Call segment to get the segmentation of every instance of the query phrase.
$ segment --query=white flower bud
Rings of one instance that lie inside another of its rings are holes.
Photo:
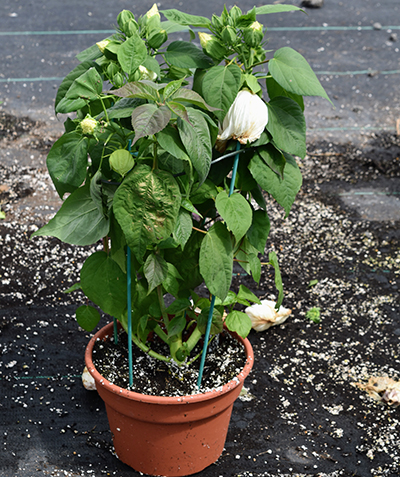
[[[198,32],[199,37],[202,48],[206,48],[207,43],[213,40],[213,36],[207,33],[203,32]]]
[[[98,124],[98,123],[95,119],[88,115],[86,118],[81,121],[80,125],[82,129],[83,134],[93,135]]]
[[[262,300],[260,304],[255,304],[245,309],[245,313],[249,316],[252,322],[252,328],[258,331],[264,331],[272,326],[282,324],[287,318],[291,314],[291,310],[281,306],[277,311],[275,308],[276,303],[274,301],[266,300]]]
[[[145,80],[155,81],[157,78],[157,73],[151,70],[148,70],[145,66],[141,65],[138,68],[141,75],[140,79]]]
[[[222,129],[218,136],[218,140],[225,141],[232,138],[238,140],[242,145],[256,141],[260,137],[268,122],[268,107],[260,97],[246,89],[242,89],[238,94],[234,102],[231,106],[223,121]]]
[[[101,41],[96,43],[96,44],[99,49],[101,53],[104,53],[104,51],[107,46],[110,42],[110,40],[106,39]]]
[[[152,7],[146,14],[146,16],[148,19],[154,16],[156,16],[160,17],[158,9],[156,2]]]

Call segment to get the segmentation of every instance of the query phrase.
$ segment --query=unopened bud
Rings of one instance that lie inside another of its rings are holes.
[[[106,39],[101,41],[96,43],[96,44],[99,49],[101,53],[104,53],[104,51],[107,46],[110,42],[110,40]]]
[[[109,160],[110,167],[115,171],[121,175],[124,176],[133,168],[134,164],[134,160],[130,152],[125,149],[120,149],[113,152],[110,157]]]

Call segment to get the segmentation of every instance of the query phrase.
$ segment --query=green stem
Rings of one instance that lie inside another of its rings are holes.
[[[103,97],[99,96],[99,98],[101,102],[105,116],[107,123],[109,122],[109,119],[106,107],[105,106],[103,99],[104,99]]]
[[[202,336],[202,334],[197,325],[196,328],[195,328],[186,342],[187,348],[189,352],[191,352],[201,338]]]
[[[162,292],[162,287],[163,286],[159,285],[157,287],[157,292],[160,308],[164,322],[166,327],[168,326],[169,322],[168,314],[167,314],[164,300]]]
[[[153,331],[167,344],[168,344],[168,338],[167,334],[163,331],[159,325],[157,325],[154,329]]]
[[[146,345],[143,343],[132,333],[131,337],[133,342],[137,346],[143,351],[151,357],[152,357],[161,361],[168,362],[172,361],[171,360],[171,359],[160,354],[152,350]]]

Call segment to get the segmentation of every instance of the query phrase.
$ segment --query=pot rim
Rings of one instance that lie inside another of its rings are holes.
[[[96,386],[102,386],[111,392],[124,397],[152,404],[171,404],[194,403],[215,398],[231,391],[243,384],[244,380],[251,371],[254,361],[254,355],[252,347],[248,338],[244,339],[233,332],[227,331],[244,346],[246,354],[246,362],[241,372],[233,379],[224,385],[207,392],[181,396],[168,396],[148,395],[139,393],[122,388],[110,382],[99,373],[95,367],[92,360],[92,353],[95,342],[99,339],[102,339],[108,335],[112,335],[113,331],[113,323],[111,322],[103,327],[90,339],[85,352],[85,363],[90,373],[96,382]]]

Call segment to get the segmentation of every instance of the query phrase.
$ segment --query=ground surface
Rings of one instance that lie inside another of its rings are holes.
[[[225,450],[217,463],[199,474],[203,477],[228,476],[258,477],[305,476],[398,476],[400,472],[400,409],[378,404],[351,383],[367,381],[370,376],[387,376],[400,380],[400,140],[396,132],[396,121],[400,116],[399,43],[388,38],[400,28],[397,2],[360,0],[348,3],[326,0],[324,8],[309,11],[298,23],[293,15],[273,17],[272,27],[289,26],[287,33],[272,32],[276,42],[280,39],[301,50],[316,70],[354,74],[320,74],[321,80],[336,104],[336,108],[309,100],[307,119],[310,129],[307,157],[301,163],[305,184],[288,219],[284,221],[282,211],[271,202],[269,208],[273,229],[269,244],[279,255],[286,293],[284,305],[294,311],[285,324],[261,333],[252,332],[249,338],[255,350],[255,367],[246,382],[249,399],[236,401]],[[113,454],[104,407],[96,393],[85,391],[80,382],[84,350],[90,335],[77,329],[73,311],[81,298],[60,293],[73,284],[89,250],[63,245],[54,239],[38,238],[29,241],[29,235],[60,206],[45,170],[46,153],[62,129],[50,112],[58,80],[74,66],[74,54],[107,35],[88,33],[60,36],[38,35],[39,31],[58,30],[108,30],[120,8],[134,8],[123,1],[107,7],[105,2],[79,2],[64,12],[54,0],[43,3],[47,10],[33,10],[28,4],[7,0],[1,4],[0,29],[5,33],[1,61],[8,69],[1,71],[0,152],[0,203],[7,216],[0,223],[0,348],[1,428],[0,474],[5,477],[113,475],[122,477],[140,475],[118,461]],[[272,272],[265,268],[259,288],[244,275],[235,276],[235,287],[244,282],[261,297],[274,297]],[[189,2],[184,6],[172,1],[159,8],[181,8],[192,13],[207,14],[198,3]],[[318,325],[304,316],[312,306],[321,308],[321,321]],[[136,2],[139,13],[145,12],[145,2]],[[345,28],[329,30],[322,23]],[[377,21],[385,28],[372,28]],[[242,9],[253,6],[245,0]],[[297,24],[307,30],[292,30]]]

